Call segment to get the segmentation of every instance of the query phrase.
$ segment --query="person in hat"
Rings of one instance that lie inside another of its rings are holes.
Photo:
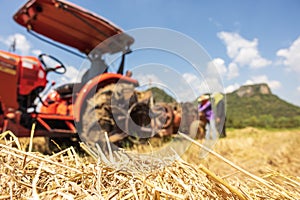
[[[206,120],[206,121],[211,127],[215,125],[213,124],[212,124],[214,120],[214,115],[211,102],[210,100],[211,98],[210,94],[207,93],[200,96],[197,101],[198,101],[198,109],[200,117],[200,120],[202,115]],[[211,134],[209,135],[205,134],[208,138],[212,139],[212,135]]]
[[[213,113],[212,106],[210,100],[210,95],[208,94],[205,94],[201,95],[198,99],[199,107],[198,105],[198,110],[199,112],[203,112],[208,122],[212,120],[214,116],[213,117]]]

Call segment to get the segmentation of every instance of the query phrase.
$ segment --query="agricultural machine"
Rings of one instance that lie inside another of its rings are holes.
[[[105,132],[111,142],[117,143],[128,137],[149,137],[155,135],[168,135],[177,132],[180,122],[181,115],[175,115],[173,110],[168,104],[154,104],[151,100],[151,93],[147,92],[142,93],[135,90],[139,83],[130,77],[123,74],[125,57],[130,51],[130,47],[135,39],[107,20],[82,8],[62,0],[29,0],[14,16],[14,20],[22,26],[26,27],[27,31],[41,39],[41,35],[57,42],[77,49],[84,54],[91,64],[89,69],[83,76],[81,82],[75,83],[69,83],[58,87],[48,94],[47,98],[43,100],[40,95],[50,84],[46,77],[50,73],[57,73],[62,74],[67,70],[63,63],[53,56],[42,53],[38,58],[26,56],[20,56],[0,50],[0,131],[10,130],[18,136],[29,136],[32,124],[36,122],[35,136],[62,137],[72,137],[79,134],[81,139],[94,142],[102,140]],[[107,73],[107,66],[102,59],[103,54],[113,54],[122,52],[122,58],[119,68],[116,73]],[[37,108],[38,103],[42,104],[41,108]]]

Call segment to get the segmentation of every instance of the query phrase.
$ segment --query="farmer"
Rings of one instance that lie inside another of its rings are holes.
[[[205,134],[207,139],[215,139],[214,133],[212,130],[213,127],[214,129],[214,115],[211,102],[210,99],[211,97],[209,93],[201,95],[198,99],[198,109],[200,117],[200,119],[202,115],[206,120],[207,124],[206,125],[206,130],[205,132],[209,131],[210,134]],[[207,126],[208,125],[210,126]]]

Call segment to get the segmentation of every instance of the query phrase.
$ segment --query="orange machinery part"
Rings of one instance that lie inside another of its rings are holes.
[[[7,108],[17,109],[18,107],[17,98],[18,80],[18,73],[20,62],[20,57],[14,54],[0,50],[0,95],[3,108],[4,106],[4,110],[5,114],[7,112]]]

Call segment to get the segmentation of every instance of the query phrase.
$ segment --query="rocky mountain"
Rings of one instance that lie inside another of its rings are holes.
[[[283,128],[300,127],[300,107],[298,107],[285,101],[272,93],[268,85],[266,84],[256,84],[254,85],[246,85],[242,86],[237,90],[233,92],[226,95],[227,115],[227,125],[230,127],[240,128],[241,127],[250,126],[276,128]]]
[[[257,84],[255,85],[249,85],[241,86],[236,92],[236,94],[240,97],[249,97],[253,96],[257,94],[261,94],[265,95],[272,94],[270,89],[268,85],[266,84]]]

